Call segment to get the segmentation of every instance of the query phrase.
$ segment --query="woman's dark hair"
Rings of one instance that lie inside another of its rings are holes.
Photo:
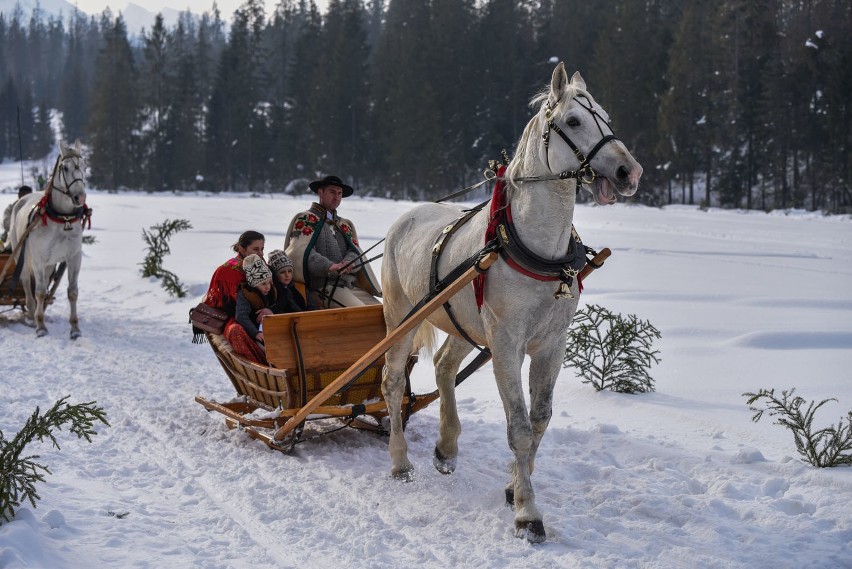
[[[246,248],[253,242],[257,240],[265,240],[264,235],[256,231],[249,230],[242,233],[239,238],[237,242],[232,246],[233,251],[239,253],[239,247]]]

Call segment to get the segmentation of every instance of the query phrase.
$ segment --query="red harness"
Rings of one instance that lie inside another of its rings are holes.
[[[506,182],[504,177],[507,166],[502,164],[497,171],[497,177],[491,201],[489,220],[485,235],[485,243],[491,242],[497,238],[497,230],[499,225],[504,222],[508,224],[513,224],[510,204],[506,200]],[[516,271],[524,275],[540,281],[557,281],[562,280],[557,276],[543,275],[529,270],[518,263],[511,257],[507,255],[501,255],[508,265]],[[483,272],[478,275],[473,282],[477,307],[481,309],[484,299],[484,287],[488,272]],[[581,279],[577,277],[579,292],[583,291],[583,287]]]
[[[71,224],[79,220],[85,230],[88,221],[87,227],[91,229],[91,221],[92,209],[84,204],[74,210],[74,214],[68,215],[60,214],[54,210],[49,201],[49,194],[50,190],[47,190],[36,206],[36,216],[41,217],[42,225],[47,225],[48,219],[56,223],[64,223],[66,231],[71,229]]]

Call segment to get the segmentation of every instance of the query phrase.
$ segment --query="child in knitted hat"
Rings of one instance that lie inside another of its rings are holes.
[[[237,296],[235,321],[244,328],[249,336],[261,344],[264,342],[263,334],[260,325],[263,317],[273,313],[272,309],[277,300],[277,291],[273,284],[273,274],[261,257],[254,253],[245,257],[243,261],[243,270],[247,279],[240,287]]]
[[[293,283],[293,263],[282,250],[274,250],[269,253],[268,259],[269,261],[269,266],[275,276],[274,281],[274,285],[277,290],[277,295],[278,299],[272,311],[277,314],[302,311],[307,310],[306,301]]]

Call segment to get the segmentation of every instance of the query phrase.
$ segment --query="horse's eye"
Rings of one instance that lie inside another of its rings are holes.
[[[69,171],[69,167],[66,165],[64,165],[63,168],[64,171],[67,172]]]
[[[575,117],[571,117],[566,120],[566,125],[570,127],[576,127],[580,125],[580,121],[576,118]]]

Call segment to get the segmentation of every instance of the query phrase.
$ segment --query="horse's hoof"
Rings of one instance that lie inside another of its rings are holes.
[[[446,458],[436,447],[434,451],[433,464],[437,470],[443,474],[452,474],[456,467],[457,461],[457,457],[450,459]]]
[[[541,543],[545,541],[546,535],[542,521],[538,520],[534,520],[530,521],[515,521],[515,536],[519,538],[526,538],[531,543]]]
[[[514,489],[512,488],[506,488],[505,493],[506,505],[512,507],[514,506]]]
[[[407,465],[407,466],[391,470],[391,478],[404,482],[410,482],[414,480],[414,469],[412,465]]]
[[[72,330],[70,334],[70,340],[74,340],[78,339],[82,335],[81,331],[77,330]]]
[[[45,328],[41,328],[36,330],[36,336],[39,337],[43,337],[47,335],[49,331]]]

